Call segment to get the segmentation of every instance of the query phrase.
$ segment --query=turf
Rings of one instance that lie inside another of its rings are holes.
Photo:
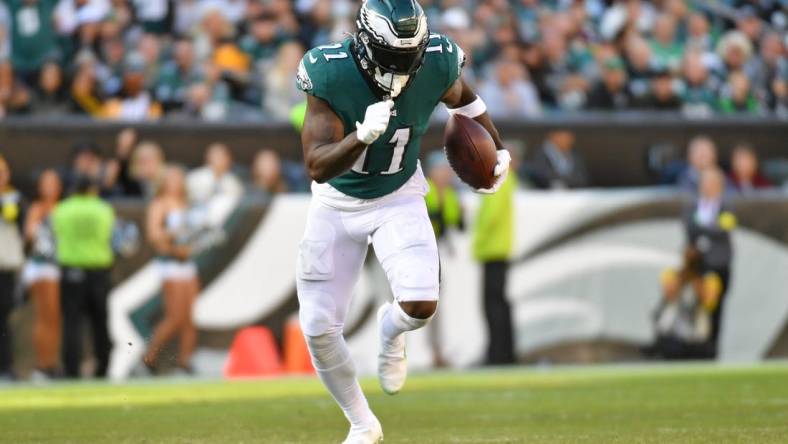
[[[383,424],[388,443],[788,443],[788,364],[772,364],[758,367],[720,367],[709,365],[584,367],[549,369],[520,369],[414,375],[402,393],[393,397],[383,395],[373,379],[363,381],[373,407]],[[339,443],[348,427],[339,411],[315,378],[288,378],[274,380],[237,382],[168,380],[119,385],[95,383],[0,387],[0,443]]]

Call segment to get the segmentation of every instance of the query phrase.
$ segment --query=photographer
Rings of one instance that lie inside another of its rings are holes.
[[[736,227],[736,218],[723,200],[725,177],[718,168],[707,168],[701,172],[698,196],[694,202],[685,212],[683,218],[687,241],[682,268],[678,270],[665,270],[661,279],[664,298],[656,317],[658,339],[652,351],[667,358],[693,359],[704,358],[713,358],[717,356],[723,306],[729,282],[733,251],[730,232]],[[683,290],[689,286],[693,294],[689,297]]]

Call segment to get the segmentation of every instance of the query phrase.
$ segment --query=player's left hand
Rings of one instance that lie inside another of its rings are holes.
[[[475,192],[483,194],[494,194],[501,187],[507,176],[511,159],[510,153],[505,149],[497,150],[497,161],[493,173],[497,179],[492,187],[484,189],[476,189]]]

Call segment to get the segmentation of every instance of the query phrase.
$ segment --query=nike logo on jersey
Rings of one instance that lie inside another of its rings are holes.
[[[308,53],[309,59],[312,64],[316,63],[317,59],[317,58],[312,55],[311,53],[312,52]]]

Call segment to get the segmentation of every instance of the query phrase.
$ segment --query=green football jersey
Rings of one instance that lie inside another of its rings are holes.
[[[29,2],[22,0],[11,0],[6,2],[11,18],[11,58],[14,69],[23,72],[35,71],[48,61],[59,62],[59,49],[57,45],[57,36],[53,22],[54,11],[57,4],[57,0],[41,0],[37,2]]]
[[[328,181],[332,186],[346,195],[362,199],[377,198],[393,192],[406,183],[416,170],[419,156],[421,139],[428,127],[430,116],[447,90],[460,76],[465,57],[459,46],[447,37],[439,34],[431,34],[422,65],[406,87],[394,100],[395,104],[387,130],[365,150],[350,170]],[[314,48],[305,54],[298,69],[297,82],[299,89],[327,102],[343,123],[345,136],[356,130],[356,122],[363,122],[367,106],[382,100],[381,94],[360,68],[358,60],[351,51],[352,38],[339,42]]]

